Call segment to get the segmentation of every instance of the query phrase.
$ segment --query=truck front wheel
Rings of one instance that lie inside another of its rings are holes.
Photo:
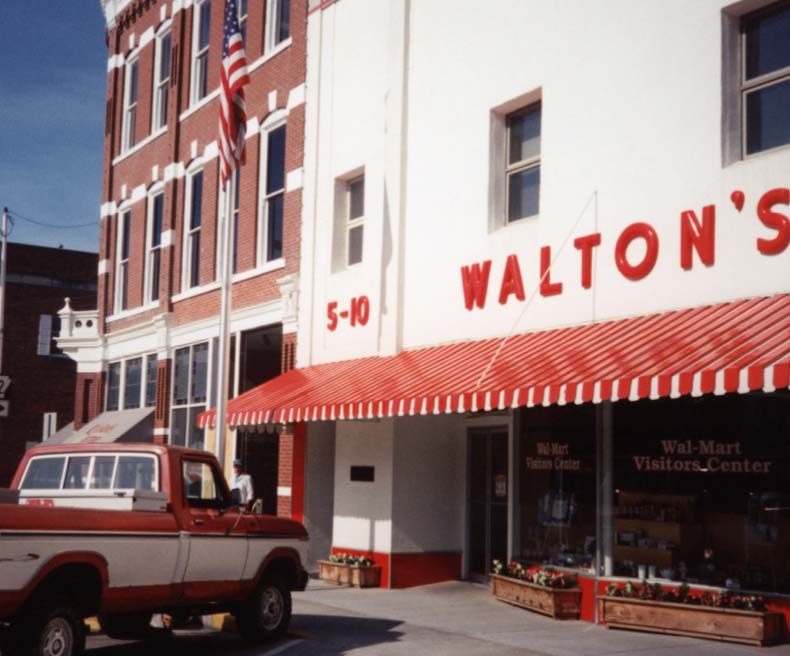
[[[291,592],[283,582],[277,577],[268,577],[263,579],[257,589],[242,606],[237,614],[237,620],[240,634],[245,640],[257,642],[273,640],[283,636],[287,630],[290,622],[292,607]]]

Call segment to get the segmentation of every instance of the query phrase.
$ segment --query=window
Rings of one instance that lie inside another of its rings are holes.
[[[125,74],[124,109],[123,115],[122,134],[122,151],[126,151],[135,144],[135,135],[136,113],[138,94],[138,60],[134,59],[126,63]]]
[[[262,232],[264,239],[264,246],[262,250],[265,256],[265,262],[282,258],[283,221],[285,174],[285,151],[286,129],[285,124],[266,132],[266,164],[263,207],[264,230]]]
[[[156,404],[158,371],[158,360],[156,354],[151,354],[146,357],[146,380],[145,403],[145,407],[154,407]]]
[[[223,487],[217,483],[217,474],[213,467],[207,463],[185,460],[182,465],[183,469],[183,486],[186,493],[186,502],[190,507],[223,509],[230,506],[230,500],[226,497]]]
[[[266,47],[266,51],[273,49],[288,38],[290,34],[289,30],[290,20],[290,0],[268,0],[267,5]]]
[[[39,332],[38,339],[37,354],[45,356],[61,355],[62,351],[57,345],[57,337],[60,335],[61,323],[59,315],[40,315],[39,322]]]
[[[61,487],[61,483],[65,466],[65,457],[44,457],[40,458],[35,458],[30,461],[19,489],[57,489]]]
[[[93,464],[92,471],[89,482],[89,488],[94,489],[111,489],[116,459],[116,455],[108,455],[106,456],[95,456]]]
[[[346,249],[347,257],[347,265],[350,266],[361,262],[363,254],[364,208],[364,176],[349,182],[347,186],[347,198],[346,205],[347,219],[346,223],[347,237]]]
[[[68,458],[65,480],[63,486],[64,489],[85,489],[88,483],[91,458],[90,456],[78,456]]]
[[[163,221],[164,201],[164,193],[159,193],[149,198],[147,231],[146,240],[147,248],[145,276],[146,280],[145,291],[145,303],[156,302],[159,298],[160,271],[161,255],[161,241]]]
[[[129,258],[130,252],[131,224],[131,210],[127,210],[121,213],[118,229],[116,259],[115,313],[128,309]]]
[[[741,23],[742,72],[741,89],[743,120],[743,152],[746,156],[785,145],[790,143],[790,36],[790,3],[782,2],[763,10],[743,17]]]
[[[129,489],[158,490],[158,484],[155,458],[150,456],[127,456],[121,455],[118,459],[113,487],[116,489]]]
[[[247,18],[247,4],[248,4],[247,0],[238,0],[237,6],[238,10],[238,20],[240,31],[245,46],[246,48]]]
[[[28,490],[57,489],[84,489],[87,485],[93,489],[119,489],[158,490],[158,482],[156,457],[151,455],[90,454],[68,458],[68,467],[66,467],[66,457],[36,457],[31,460],[24,475],[20,488]],[[66,468],[66,476],[62,476]]]
[[[173,384],[171,434],[173,444],[203,449],[203,430],[197,427],[197,416],[206,409],[208,378],[208,344],[206,342],[178,349],[175,353]]]
[[[42,440],[48,439],[51,435],[57,431],[57,412],[45,412],[43,415],[43,423]]]
[[[121,374],[121,362],[110,363],[108,368],[107,385],[107,391],[106,410],[111,411],[118,410],[120,406]]]
[[[203,172],[199,171],[191,175],[188,186],[188,196],[189,202],[187,208],[185,239],[186,239],[185,250],[184,271],[182,289],[186,289],[198,286],[200,282],[200,233],[202,221],[203,183]]]
[[[135,358],[125,362],[124,401],[124,409],[135,408],[139,408],[141,404],[142,374],[142,358]]]
[[[208,92],[208,61],[211,4],[209,0],[205,0],[195,4],[193,16],[193,31],[192,84],[191,93],[192,103],[196,103],[205,97]]]
[[[537,215],[539,211],[540,169],[541,105],[536,104],[507,116],[506,121],[506,176],[507,220],[510,222]]]
[[[171,33],[169,30],[157,37],[155,55],[154,87],[153,132],[166,127],[168,116],[168,90],[170,78],[171,59]]]

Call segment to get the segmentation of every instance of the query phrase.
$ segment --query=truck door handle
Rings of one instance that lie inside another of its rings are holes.
[[[202,526],[204,524],[204,520],[199,518],[197,518],[193,520],[193,524],[198,526]]]

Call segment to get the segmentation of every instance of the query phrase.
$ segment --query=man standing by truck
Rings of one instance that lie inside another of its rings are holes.
[[[233,474],[231,478],[231,493],[234,499],[239,505],[249,509],[254,501],[254,492],[252,480],[250,475],[245,473],[240,459],[233,460]]]

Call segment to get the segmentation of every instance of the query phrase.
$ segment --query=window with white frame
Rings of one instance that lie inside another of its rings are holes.
[[[115,294],[114,305],[116,313],[128,309],[129,265],[131,230],[131,208],[120,213],[118,226],[116,248],[116,261]]]
[[[346,209],[346,243],[347,265],[349,266],[360,263],[363,257],[364,211],[364,175],[348,182],[346,186],[346,192],[347,196],[345,205]]]
[[[243,41],[246,47],[247,22],[247,18],[248,10],[247,6],[248,4],[247,0],[238,0],[237,4],[238,16],[238,20],[240,31]]]
[[[264,261],[268,262],[282,258],[283,252],[283,219],[285,188],[285,159],[286,125],[280,125],[264,133],[266,163],[263,188],[264,192],[261,215],[263,219],[263,225],[260,233],[263,237],[263,246],[261,251],[264,255]]]
[[[164,193],[160,192],[148,197],[148,217],[146,235],[145,286],[145,303],[151,303],[159,300],[159,292],[161,261],[163,217],[164,209]]]
[[[175,350],[172,395],[171,428],[171,444],[201,449],[204,444],[204,430],[197,427],[197,416],[206,409],[208,385],[208,368],[209,352],[208,343],[204,342]]]
[[[136,58],[127,62],[125,68],[125,78],[124,103],[122,129],[122,151],[125,151],[132,147],[135,143],[136,112],[138,99],[138,82],[139,60]]]
[[[194,104],[203,99],[208,93],[208,62],[210,27],[211,0],[203,0],[196,3],[193,10],[192,69],[191,99]]]
[[[508,222],[510,222],[537,215],[539,211],[541,136],[541,104],[537,103],[510,114],[506,118],[506,189],[507,207],[506,214]]]
[[[267,0],[265,51],[271,50],[290,37],[290,0]]]
[[[790,2],[783,1],[741,17],[741,63],[742,152],[746,156],[790,144]]]
[[[156,359],[156,354],[145,355],[108,364],[106,410],[130,409],[155,406],[156,400],[156,380],[157,376]]]
[[[191,174],[188,179],[187,192],[187,213],[185,217],[185,228],[184,261],[182,281],[182,289],[187,289],[199,286],[200,282],[200,266],[202,211],[203,197],[203,171],[199,170]]]
[[[156,354],[149,354],[146,358],[146,372],[145,395],[144,405],[147,407],[154,407],[156,404],[158,375],[158,359]]]
[[[171,32],[168,30],[157,36],[155,52],[153,121],[153,132],[166,127],[168,118],[168,92],[171,69]]]

